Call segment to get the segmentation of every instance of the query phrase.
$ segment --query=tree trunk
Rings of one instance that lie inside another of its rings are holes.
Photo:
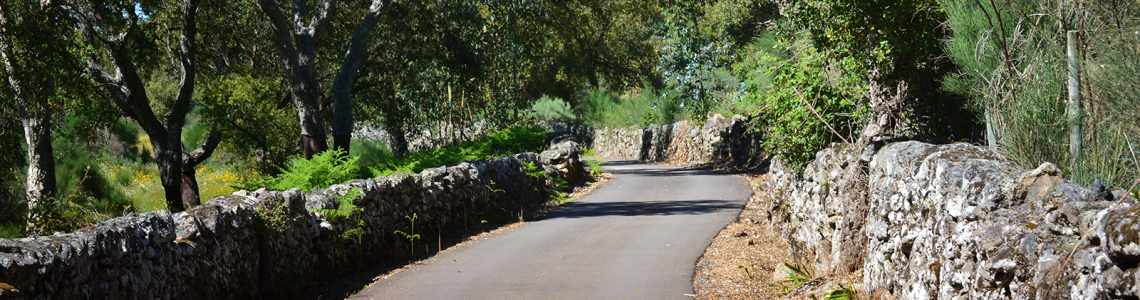
[[[156,163],[158,166],[161,184],[163,186],[166,201],[168,208],[171,212],[178,212],[186,209],[182,202],[181,179],[182,160],[181,156],[182,148],[179,140],[179,145],[170,145],[169,138],[165,137],[159,139],[152,135],[151,138],[151,143],[155,153]]]
[[[378,21],[386,2],[381,0],[373,0],[368,12],[354,33],[344,60],[333,85],[334,111],[332,126],[334,141],[333,148],[342,150],[347,155],[349,150],[354,121],[351,102],[351,88],[364,56],[364,47],[372,29]]]
[[[200,205],[201,202],[198,183],[196,179],[196,166],[200,164],[210,157],[220,142],[220,133],[216,132],[212,132],[204,143],[199,148],[189,152],[184,152],[182,156],[181,181],[181,197],[183,205],[188,208]]]
[[[53,154],[51,128],[51,113],[47,105],[42,106],[43,111],[29,113],[22,119],[27,145],[29,163],[25,194],[27,198],[29,210],[40,200],[55,196],[57,187],[55,172],[55,164]]]
[[[38,87],[26,87],[21,79],[17,77],[17,66],[13,65],[11,44],[7,35],[12,34],[8,28],[11,21],[6,12],[0,15],[0,23],[4,26],[1,30],[4,36],[0,37],[0,61],[8,75],[9,85],[14,93],[17,109],[21,115],[21,122],[24,129],[28,161],[28,171],[26,180],[25,193],[29,210],[41,200],[55,196],[57,191],[57,183],[55,173],[55,164],[52,143],[52,110],[50,104],[46,100],[46,96],[29,90],[29,88],[37,88],[41,91],[53,91],[51,84],[44,84]]]
[[[150,106],[150,100],[146,93],[145,85],[136,69],[129,48],[133,46],[122,39],[114,38],[103,38],[101,43],[96,42],[94,36],[126,36],[125,33],[97,31],[109,29],[97,23],[100,19],[121,17],[120,13],[128,16],[132,25],[127,28],[128,32],[137,29],[138,18],[133,11],[113,12],[80,4],[70,7],[74,15],[79,16],[81,30],[88,46],[107,44],[117,74],[111,75],[95,62],[94,55],[87,57],[87,67],[83,70],[106,88],[116,106],[128,117],[138,122],[140,126],[150,137],[159,171],[168,209],[173,212],[185,210],[182,201],[182,153],[181,134],[186,115],[189,111],[194,90],[195,78],[194,58],[196,49],[193,43],[197,32],[196,23],[197,0],[184,0],[182,25],[180,39],[179,68],[181,72],[178,93],[169,113],[165,117],[165,124],[156,117]]]
[[[293,24],[289,24],[275,0],[259,0],[258,4],[268,19],[275,35],[275,41],[290,83],[294,104],[298,111],[302,133],[301,142],[306,159],[311,159],[313,155],[327,150],[326,134],[320,116],[319,98],[320,94],[314,75],[315,51],[315,37],[326,25],[332,0],[321,0],[308,25],[304,23],[304,16],[309,15],[306,1],[295,1]]]
[[[390,138],[389,143],[390,143],[389,147],[394,157],[403,157],[408,151],[408,144],[405,136],[405,132],[403,129],[402,122],[398,121],[385,122],[385,129],[389,134]]]

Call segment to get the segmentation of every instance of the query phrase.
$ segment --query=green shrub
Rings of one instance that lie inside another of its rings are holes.
[[[532,127],[520,127],[501,130],[488,134],[473,141],[461,143],[455,146],[430,150],[379,163],[369,168],[373,176],[386,176],[397,173],[417,173],[425,169],[456,164],[465,161],[472,161],[490,158],[499,155],[506,155],[524,152],[535,152],[540,150],[545,146],[546,129],[534,126]]]
[[[26,225],[18,221],[13,221],[15,222],[0,223],[0,238],[9,239],[19,238],[24,237],[23,230]]]
[[[762,145],[766,151],[780,157],[797,171],[801,171],[817,152],[833,142],[851,138],[856,124],[851,124],[860,118],[863,107],[859,106],[852,95],[828,83],[826,76],[827,61],[824,54],[819,52],[805,38],[788,47],[797,53],[796,57],[789,60],[781,60],[779,56],[764,53],[755,64],[770,66],[766,71],[752,73],[749,79],[752,83],[746,101],[758,105],[756,123],[767,130],[767,136]],[[771,82],[769,87],[758,83]]]
[[[304,192],[309,192],[315,188],[325,188],[334,184],[346,182],[357,177],[359,167],[356,163],[359,157],[347,157],[342,149],[332,149],[313,156],[311,160],[299,158],[291,160],[286,168],[282,169],[282,173],[275,177],[264,177],[251,180],[235,187],[242,189],[252,190],[264,187],[270,190],[282,191],[294,188],[299,188]]]
[[[986,122],[988,144],[1024,168],[1034,168],[1044,162],[1053,162],[1063,169],[1070,180],[1086,185],[1097,179],[1104,179],[1109,185],[1127,188],[1138,179],[1134,150],[1140,142],[1140,114],[1136,108],[1140,100],[1140,81],[1136,75],[1140,70],[1140,45],[1135,34],[1140,28],[1140,20],[1134,12],[1140,9],[1140,3],[1132,2],[1071,7],[1065,2],[1020,0],[996,5],[991,3],[962,1],[939,1],[947,16],[952,35],[945,47],[947,55],[961,70],[945,77],[946,89],[969,97],[979,119]],[[1080,30],[1079,57],[1081,84],[1081,154],[1074,158],[1069,151],[1070,123],[1065,113],[1067,86],[1066,31],[1070,29]],[[1064,29],[1055,24],[1066,24]]]
[[[660,90],[655,89],[646,82],[637,97],[621,97],[603,89],[596,89],[589,92],[584,98],[579,101],[579,109],[582,113],[585,122],[596,128],[612,127],[611,128],[632,126],[645,127],[651,124],[669,124],[683,118],[685,111],[676,98],[662,95]]]
[[[540,117],[548,120],[573,121],[576,119],[570,105],[560,98],[556,97],[552,97],[548,95],[544,95],[538,100],[534,104],[531,109],[535,113]]]
[[[381,140],[375,140],[351,139],[350,156],[359,158],[356,163],[359,169],[357,178],[365,178],[372,175],[369,168],[390,160],[395,159],[386,142]]]
[[[338,238],[337,243],[343,243],[347,241],[355,240],[359,244],[365,232],[361,227],[365,225],[364,220],[358,220],[354,223],[348,223],[360,213],[364,210],[360,208],[354,203],[363,196],[359,188],[352,188],[343,196],[335,195],[331,196],[338,201],[338,207],[335,209],[312,209],[324,216],[326,220],[334,222],[347,223],[344,231],[338,234]]]

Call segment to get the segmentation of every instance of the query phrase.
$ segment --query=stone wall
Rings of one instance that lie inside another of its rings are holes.
[[[408,259],[410,252],[407,240],[394,234],[395,229],[410,232],[408,216],[416,214],[415,232],[428,234],[461,227],[466,223],[492,218],[510,203],[537,203],[547,200],[542,188],[550,186],[550,180],[527,176],[524,161],[541,165],[552,176],[575,177],[584,174],[577,144],[563,143],[540,155],[528,153],[425,170],[418,174],[399,174],[367,180],[356,180],[307,193],[295,189],[283,192],[245,191],[217,198],[186,212],[172,214],[165,210],[120,217],[70,233],[0,241],[0,281],[14,286],[19,292],[0,291],[0,298],[69,299],[293,298],[310,287],[315,279],[331,277],[378,263]],[[343,195],[353,188],[361,189],[363,196],[355,202],[362,211],[347,220],[327,220],[312,209],[331,209],[338,206],[336,195]],[[342,239],[339,234],[361,222],[365,233],[358,241]]]
[[[707,166],[737,170],[760,168],[767,158],[760,145],[762,141],[760,134],[751,127],[747,118],[737,115],[729,119],[717,114],[711,114],[705,124],[695,124],[687,120],[665,125],[652,125],[648,128],[640,129],[636,128],[596,129],[589,140],[595,149],[595,154],[603,157],[651,162],[667,162],[687,166]],[[588,140],[580,137],[579,140]]]
[[[1134,298],[1140,294],[1140,278],[1136,268],[1140,258],[1140,207],[1120,190],[1110,191],[1101,184],[1086,187],[1067,182],[1050,162],[1027,171],[985,148],[964,144],[938,145],[909,141],[874,145],[862,149],[839,144],[818,153],[816,158],[800,176],[780,162],[774,162],[765,188],[771,192],[770,217],[792,247],[793,256],[818,274],[834,274],[863,269],[863,287],[870,295],[881,295],[888,299],[1085,299]]]

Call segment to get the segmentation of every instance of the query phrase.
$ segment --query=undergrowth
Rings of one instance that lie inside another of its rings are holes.
[[[270,176],[258,178],[245,182],[235,187],[242,189],[255,190],[263,187],[271,190],[282,191],[294,188],[299,188],[306,193],[315,188],[323,188],[357,178],[359,167],[356,163],[359,157],[349,157],[340,149],[332,149],[313,156],[311,160],[300,158],[292,159],[286,168],[283,168],[278,176]]]
[[[359,208],[355,202],[363,197],[359,188],[352,188],[344,196],[336,195],[331,196],[338,201],[338,207],[335,209],[313,209],[313,211],[318,213],[325,217],[327,221],[340,223],[344,226],[345,230],[337,235],[336,243],[341,244],[345,242],[354,240],[359,244],[365,232],[362,228],[365,224],[363,220],[359,219],[355,222],[351,222],[363,209]]]
[[[490,158],[497,156],[525,152],[537,152],[545,145],[546,129],[536,126],[505,129],[491,133],[472,141],[461,143],[455,146],[424,151],[407,156],[382,162],[368,168],[371,172],[370,176],[386,176],[398,173],[418,173],[425,169],[456,164],[465,161],[473,161]]]
[[[788,276],[788,278],[778,283],[782,288],[782,292],[776,293],[778,295],[786,295],[802,286],[804,284],[812,280],[813,278],[810,273],[803,270],[803,265],[798,262],[793,262],[791,263],[784,263],[782,269]]]

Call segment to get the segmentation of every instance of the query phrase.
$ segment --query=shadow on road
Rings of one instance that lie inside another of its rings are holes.
[[[717,175],[719,174],[707,170],[699,169],[657,168],[636,168],[632,169],[624,168],[625,166],[638,165],[644,166],[644,163],[629,161],[609,161],[602,165],[605,171],[615,175],[632,175],[652,177],[675,177],[690,176]]]
[[[652,216],[675,215],[695,215],[730,209],[738,208],[742,205],[738,201],[716,200],[675,200],[671,201],[651,202],[572,202],[564,205],[559,209],[552,212],[541,219],[572,218],[580,218],[604,216]]]

